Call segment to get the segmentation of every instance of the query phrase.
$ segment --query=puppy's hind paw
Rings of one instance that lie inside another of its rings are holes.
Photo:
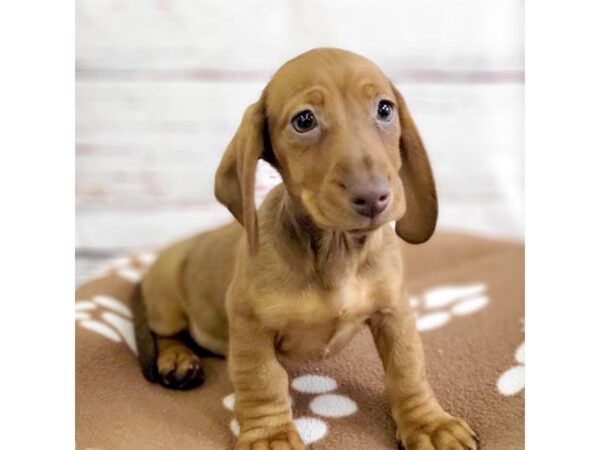
[[[157,361],[157,372],[156,376],[158,383],[167,388],[181,390],[188,390],[201,385],[204,381],[204,374],[201,359],[190,350],[182,346],[178,346],[170,349],[160,354]]]

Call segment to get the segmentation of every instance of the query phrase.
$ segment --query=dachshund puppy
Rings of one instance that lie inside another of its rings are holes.
[[[437,195],[427,155],[403,97],[376,65],[361,56],[337,49],[315,49],[285,63],[265,87],[259,100],[247,108],[239,127],[224,154],[215,178],[215,194],[238,221],[178,243],[163,251],[137,288],[134,303],[137,342],[144,376],[169,388],[188,389],[203,382],[202,362],[191,342],[180,333],[188,333],[196,344],[216,354],[227,355],[229,374],[235,390],[235,413],[241,428],[236,450],[301,449],[305,448],[293,423],[288,394],[288,377],[278,359],[313,360],[336,354],[364,325],[370,328],[385,370],[385,384],[397,429],[396,440],[408,450],[441,450],[476,449],[476,437],[467,423],[443,411],[427,381],[422,346],[403,281],[402,240],[416,244],[429,240],[437,221]],[[257,212],[254,199],[255,173],[260,157],[280,172],[283,182],[271,190]]]

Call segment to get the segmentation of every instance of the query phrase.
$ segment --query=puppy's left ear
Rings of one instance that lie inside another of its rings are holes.
[[[397,89],[392,85],[396,99],[401,128],[400,147],[400,153],[402,164],[399,174],[404,188],[406,201],[406,213],[396,224],[396,233],[407,242],[415,244],[426,242],[432,235],[435,229],[438,213],[438,203],[434,179],[427,154],[415,124],[404,99]]]
[[[233,215],[245,228],[247,236],[248,247],[250,254],[255,254],[258,250],[259,241],[257,216],[254,197],[255,193],[255,177],[258,161],[262,157],[265,145],[271,146],[263,141],[268,138],[268,132],[266,132],[265,91],[260,99],[246,109],[241,123],[232,140],[226,149],[216,173],[214,189],[215,195],[219,202],[226,206]]]

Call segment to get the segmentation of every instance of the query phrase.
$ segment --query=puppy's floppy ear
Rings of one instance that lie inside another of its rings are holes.
[[[226,149],[216,173],[215,180],[215,195],[219,202],[226,206],[233,215],[246,229],[249,250],[252,255],[257,252],[259,243],[257,215],[254,201],[255,187],[255,175],[258,162],[262,155],[265,145],[270,147],[270,143],[265,143],[263,139],[268,139],[268,133],[263,133],[266,129],[265,92],[263,92],[259,101],[251,105],[246,109],[241,123],[232,140]]]
[[[400,153],[402,164],[399,174],[404,188],[406,201],[406,213],[396,224],[396,233],[406,242],[417,244],[427,241],[432,235],[435,229],[438,213],[437,195],[433,176],[427,154],[415,124],[404,99],[397,89],[392,85],[396,99],[401,128]]]

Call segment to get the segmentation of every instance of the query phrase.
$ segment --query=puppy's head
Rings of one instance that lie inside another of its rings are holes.
[[[279,171],[289,194],[299,200],[317,225],[324,229],[361,233],[371,231],[390,221],[396,221],[396,233],[411,244],[425,242],[433,233],[437,218],[437,200],[434,182],[426,152],[403,98],[377,66],[368,60],[355,54],[335,49],[316,49],[303,54],[287,63],[278,70],[264,90],[259,101],[248,108],[240,126],[224,155],[215,178],[215,195],[246,228],[251,253],[258,248],[258,233],[254,197],[254,179],[258,159],[263,158]]]

